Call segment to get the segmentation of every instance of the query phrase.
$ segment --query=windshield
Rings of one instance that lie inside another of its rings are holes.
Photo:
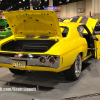
[[[68,27],[64,26],[60,26],[60,29],[63,37],[67,37],[69,29]]]

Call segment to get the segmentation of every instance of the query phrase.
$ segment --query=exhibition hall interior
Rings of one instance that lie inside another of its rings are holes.
[[[100,0],[0,0],[0,100],[100,100],[100,5]]]

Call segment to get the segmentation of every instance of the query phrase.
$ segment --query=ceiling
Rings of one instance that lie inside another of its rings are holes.
[[[26,9],[30,9],[30,7],[29,0],[0,0],[0,10],[18,10],[19,8]],[[53,0],[53,5],[56,6],[57,6],[70,3],[79,1],[83,1],[81,0]],[[33,9],[44,9],[44,7],[49,6],[49,0],[41,0],[41,3],[39,7]]]

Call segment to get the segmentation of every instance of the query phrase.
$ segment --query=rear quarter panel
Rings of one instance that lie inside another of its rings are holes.
[[[88,48],[86,39],[82,37],[80,37],[78,32],[77,29],[73,29],[75,30],[70,30],[69,33],[68,37],[62,39],[64,40],[60,43],[59,41],[59,46],[58,47],[60,48],[58,48],[60,55],[60,65],[59,70],[65,70],[70,68],[74,62],[76,58],[79,53],[82,53],[82,59],[84,59],[86,57]]]

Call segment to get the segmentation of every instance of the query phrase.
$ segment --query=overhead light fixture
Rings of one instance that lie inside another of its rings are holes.
[[[21,2],[22,1],[18,2],[21,3]]]
[[[28,6],[27,7],[28,9]]]
[[[59,1],[59,5],[60,4],[63,2]]]
[[[66,0],[66,2],[69,2],[71,0]]]
[[[35,9],[37,9],[36,7]]]
[[[43,0],[46,2],[47,2],[47,0]]]
[[[22,0],[24,1],[26,0]]]
[[[3,0],[0,0],[1,1]]]
[[[10,7],[13,8],[13,6]]]
[[[10,7],[7,9],[10,10]]]

